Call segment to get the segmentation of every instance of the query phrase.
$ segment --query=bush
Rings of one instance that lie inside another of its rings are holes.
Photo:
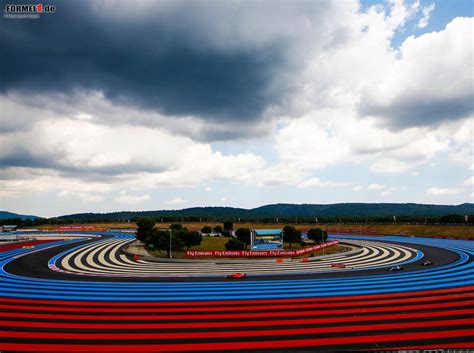
[[[240,241],[238,239],[232,238],[225,244],[226,251],[227,250],[244,250],[244,244]]]
[[[212,228],[209,226],[207,225],[205,226],[201,229],[202,234],[203,233],[204,234],[208,234],[212,232]]]
[[[218,225],[214,227],[213,230],[215,233],[222,233],[223,231],[223,230],[222,226]]]
[[[319,244],[319,243],[323,242],[323,238],[324,234],[323,230],[319,228],[311,228],[307,233],[308,239],[310,239]]]
[[[231,233],[228,231],[223,231],[222,234],[223,237],[231,237]]]

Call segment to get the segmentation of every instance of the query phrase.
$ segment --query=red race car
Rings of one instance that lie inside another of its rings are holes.
[[[226,274],[225,279],[243,279],[247,277],[247,274],[245,273],[232,273],[234,274],[227,275]]]
[[[330,265],[332,266],[330,267],[337,268],[346,268],[346,265],[343,263],[334,263]]]

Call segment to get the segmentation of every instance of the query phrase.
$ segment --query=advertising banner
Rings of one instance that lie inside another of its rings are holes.
[[[187,257],[269,257],[292,256],[298,256],[332,246],[338,244],[337,240],[332,241],[307,247],[301,249],[291,250],[262,250],[258,251],[242,250],[220,250],[198,251],[187,251],[186,254]]]

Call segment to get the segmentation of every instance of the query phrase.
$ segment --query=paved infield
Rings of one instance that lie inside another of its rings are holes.
[[[130,235],[105,233],[103,237],[43,242],[36,242],[33,248],[24,248],[24,244],[0,246],[0,350],[27,351],[166,351],[295,350],[299,351],[413,348],[474,348],[474,242],[457,240],[400,237],[348,237],[367,241],[349,255],[335,255],[328,259],[314,262],[258,263],[244,270],[251,275],[245,280],[224,280],[222,275],[244,265],[201,264],[192,266],[185,264],[153,263],[129,258],[121,254],[121,247],[130,240]],[[343,262],[353,269],[331,269],[330,262]],[[406,271],[387,273],[387,268],[402,263]],[[433,260],[435,266],[421,267],[420,263],[426,259]]]

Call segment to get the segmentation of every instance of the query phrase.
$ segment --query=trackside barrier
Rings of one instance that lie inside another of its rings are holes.
[[[474,241],[474,238],[462,237],[456,237],[440,236],[432,236],[432,238],[447,239],[463,240],[467,240]]]
[[[202,251],[187,251],[186,254],[187,257],[269,257],[292,256],[298,256],[332,246],[333,246],[339,243],[339,241],[335,240],[326,243],[295,250],[264,250],[259,251],[241,250],[228,250],[222,251],[218,250]]]
[[[357,232],[357,233],[346,232],[328,231],[328,234],[331,235],[342,235],[361,236],[367,236],[380,237],[388,235],[393,235],[395,234],[391,234],[373,233],[366,233],[362,232],[362,233]],[[397,233],[396,235],[398,235]]]
[[[388,233],[384,233],[374,230],[367,230],[361,229],[363,230],[353,229],[342,229],[339,231],[336,229],[328,228],[326,231],[331,235],[350,235],[355,236],[353,235],[368,236],[381,236],[379,237],[388,236],[395,236],[416,237],[420,237],[435,238],[442,239],[463,240],[467,240],[474,241],[474,238],[465,237],[441,236],[430,236],[414,235],[399,233],[401,234]]]
[[[50,229],[44,230],[44,232],[107,232],[108,228],[104,227],[88,226],[79,225],[76,225],[72,226],[61,226]]]
[[[379,235],[381,234],[379,230],[366,229],[358,228],[329,228],[325,229],[327,232],[340,233],[346,233],[357,234],[361,233],[368,234],[374,234]]]
[[[10,244],[0,246],[0,252],[9,251],[14,249],[25,248],[33,248],[37,245],[39,245],[45,243],[52,242],[55,240],[37,240],[33,241],[27,241],[12,243],[8,243]]]

